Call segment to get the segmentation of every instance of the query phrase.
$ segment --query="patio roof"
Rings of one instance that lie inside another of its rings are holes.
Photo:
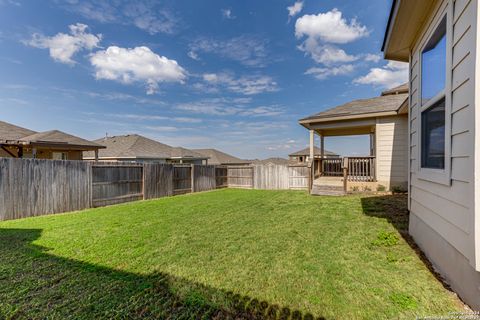
[[[28,136],[21,138],[19,142],[22,144],[27,144],[31,146],[39,146],[55,148],[62,148],[84,150],[94,150],[103,148],[105,147],[94,142],[83,139],[73,135],[68,134],[64,132],[57,130],[50,130],[52,131],[41,132],[32,134]]]
[[[398,94],[390,94],[368,99],[355,100],[333,108],[320,112],[308,117],[299,120],[301,125],[317,122],[344,120],[382,116],[395,115],[400,113],[401,108],[408,100],[408,93],[400,93]]]

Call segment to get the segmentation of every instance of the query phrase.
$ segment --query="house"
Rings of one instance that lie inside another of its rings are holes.
[[[480,40],[479,1],[443,0],[432,1],[394,0],[392,7],[382,49],[386,59],[409,63],[408,141],[408,181],[410,218],[409,232],[435,268],[467,304],[480,311],[480,113],[476,107],[480,97],[478,81],[480,77]]]
[[[209,158],[208,160],[208,164],[215,165],[250,165],[251,161],[241,159],[233,156],[229,154],[223,152],[216,149],[210,148],[212,149],[192,149],[193,151],[201,154]]]
[[[106,147],[99,151],[98,157],[99,161],[114,161],[137,162],[175,163],[188,164],[201,164],[206,161],[208,161],[208,157],[194,151],[180,147],[173,147],[145,137],[137,134],[107,137],[95,140],[94,142]],[[93,160],[95,155],[91,152],[84,153],[84,159],[89,160]]]
[[[312,193],[320,194],[324,192],[330,194],[334,186],[339,193],[344,193],[345,186],[351,190],[363,188],[367,190],[384,189],[407,189],[408,179],[407,161],[408,157],[407,135],[408,121],[408,85],[406,84],[384,91],[380,96],[367,99],[361,99],[352,101],[315,114],[299,120],[299,123],[310,131],[309,159],[313,158],[315,153],[314,136],[320,135],[320,154],[326,154],[324,150],[324,139],[329,137],[355,135],[368,135],[370,142],[368,154],[364,156],[347,156],[343,158],[327,158],[315,157],[315,161],[310,161],[314,175]],[[348,168],[344,177],[343,167]],[[348,181],[344,185],[344,180]]]
[[[85,151],[91,151],[94,155],[104,147],[98,144],[66,133],[61,131],[55,130],[43,132],[37,132],[11,124],[6,122],[0,121],[0,157],[29,158],[67,160],[82,160],[82,153]]]
[[[254,160],[253,159],[252,164],[256,164],[260,165],[265,164],[286,165],[293,164],[293,162],[287,159],[279,157],[273,157],[269,158],[261,160]]]
[[[289,160],[299,163],[306,163],[309,161],[310,149],[309,147],[306,148],[289,154]],[[317,158],[337,158],[340,156],[339,155],[333,152],[326,150],[324,150],[324,154],[322,156],[322,150],[318,147],[314,146],[314,157]]]

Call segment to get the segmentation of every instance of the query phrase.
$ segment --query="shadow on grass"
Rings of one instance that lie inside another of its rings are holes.
[[[144,276],[63,258],[48,254],[48,249],[31,243],[41,236],[41,229],[0,229],[0,318],[25,319],[65,319],[69,318],[80,319],[130,319],[134,318],[151,319],[325,319],[273,304],[217,289],[166,274],[158,273]],[[180,294],[178,288],[186,289]]]
[[[395,227],[402,237],[412,249],[423,263],[436,278],[447,290],[452,291],[451,287],[446,283],[444,278],[435,270],[431,263],[412,238],[408,231],[409,223],[409,213],[407,205],[408,195],[403,193],[398,194],[386,195],[379,196],[363,197],[361,200],[363,213],[366,215],[379,218],[385,218],[391,225]]]

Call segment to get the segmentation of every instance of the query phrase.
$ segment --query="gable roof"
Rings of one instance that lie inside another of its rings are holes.
[[[294,163],[287,159],[278,157],[273,157],[262,160],[259,160],[257,159],[251,162],[254,164],[273,164],[286,165],[292,163]]]
[[[210,148],[212,149],[192,149],[195,151],[205,156],[209,157],[208,163],[213,165],[224,164],[247,164],[252,162],[250,161],[241,159],[233,156],[229,154],[223,152],[216,149]]]
[[[57,144],[63,146],[68,145],[74,147],[80,147],[103,148],[103,146],[94,142],[86,140],[76,136],[57,130],[52,130],[50,131],[34,133],[30,135],[21,138],[20,140],[29,144],[34,145],[55,145]]]
[[[13,140],[18,140],[23,137],[36,133],[35,131],[31,130],[21,127],[2,121],[0,121],[0,141]]]
[[[204,159],[209,158],[200,153],[193,150],[188,149],[181,147],[173,147],[170,153],[170,157],[173,158],[189,158]]]
[[[309,116],[300,120],[300,124],[314,122],[318,120],[340,120],[335,118],[347,119],[350,118],[357,118],[361,116],[381,116],[398,114],[401,108],[408,100],[408,90],[404,92],[404,85],[392,89],[384,91],[381,96],[367,99],[362,99],[354,100],[324,111]]]
[[[310,155],[310,150],[308,146],[307,148],[297,151],[293,153],[289,154],[289,156],[306,156]],[[324,150],[324,155],[329,156],[337,156],[339,155],[335,153],[327,150]],[[315,146],[314,147],[314,155],[321,155],[321,150],[319,147]]]
[[[183,158],[194,158],[207,159],[199,154],[187,149],[179,147],[176,148],[145,137],[137,134],[132,134],[130,135],[107,137],[95,140],[95,142],[106,147],[106,148],[99,151],[99,158],[114,159],[160,159]],[[94,156],[92,152],[84,154],[84,158],[93,158]]]

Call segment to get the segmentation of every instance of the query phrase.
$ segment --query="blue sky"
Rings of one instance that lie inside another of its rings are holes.
[[[351,100],[378,95],[382,90],[406,81],[407,71],[405,65],[382,60],[380,50],[391,1],[380,0],[330,1],[245,0],[241,1],[102,1],[92,0],[40,1],[0,0],[0,119],[39,131],[58,129],[89,139],[132,133],[138,133],[171,145],[198,148],[215,147],[243,158],[261,158],[286,155],[308,145],[308,131],[298,124],[298,119]],[[369,141],[364,137],[342,137],[326,139],[326,148],[344,154],[367,154]]]

